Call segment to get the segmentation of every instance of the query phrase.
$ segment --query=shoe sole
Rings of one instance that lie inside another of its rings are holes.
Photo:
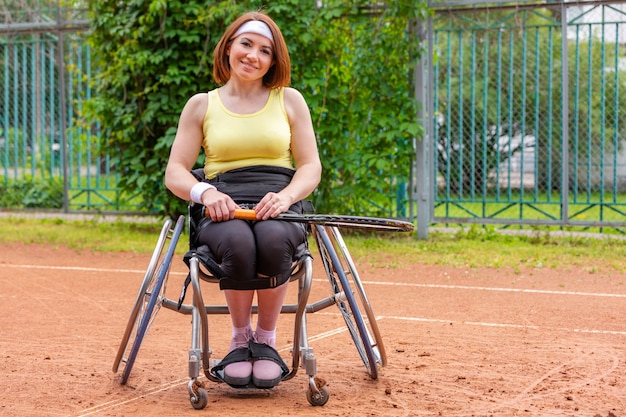
[[[230,377],[226,375],[224,375],[223,381],[229,385],[234,386],[245,386],[249,385],[251,379],[250,377],[244,378],[246,377]]]
[[[255,386],[259,388],[272,388],[279,384],[282,379],[281,377],[271,380],[262,379],[258,379],[253,376],[252,381]]]
[[[224,369],[223,381],[232,386],[244,386],[248,385],[251,381],[252,377],[252,366],[250,363],[249,369],[249,373],[244,376],[233,376],[226,373],[226,369]],[[244,363],[239,363],[242,364]]]

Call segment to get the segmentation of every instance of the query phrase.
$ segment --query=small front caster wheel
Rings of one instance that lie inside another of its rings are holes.
[[[194,397],[193,394],[190,398],[190,401],[193,408],[197,410],[201,410],[205,408],[207,406],[208,400],[208,395],[207,391],[203,388],[197,387],[199,388],[196,388],[197,393]]]
[[[319,388],[319,393],[316,392],[309,388],[306,394],[308,402],[313,406],[324,406],[328,402],[329,398],[329,392],[326,386],[322,386],[324,387]]]

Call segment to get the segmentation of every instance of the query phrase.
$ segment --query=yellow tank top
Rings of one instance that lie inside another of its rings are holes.
[[[290,146],[291,142],[291,131],[287,115],[284,106],[284,88],[271,90],[267,103],[259,112],[248,114],[237,114],[230,111],[221,102],[217,89],[208,92],[208,106],[203,122],[203,147],[205,154],[204,172],[207,179],[213,178],[219,174],[233,169],[261,165],[275,166],[293,169]]]

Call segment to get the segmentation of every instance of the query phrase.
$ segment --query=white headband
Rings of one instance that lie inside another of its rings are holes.
[[[265,22],[257,20],[250,20],[241,25],[233,37],[234,38],[244,33],[254,33],[265,37],[269,39],[273,42],[274,40],[271,31],[269,27]]]

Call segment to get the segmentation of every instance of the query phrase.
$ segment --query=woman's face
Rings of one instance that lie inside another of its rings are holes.
[[[229,62],[231,69],[231,77],[234,75],[244,80],[250,81],[260,79],[264,76],[274,63],[274,55],[272,42],[266,37],[253,33],[243,33],[233,40],[227,53],[229,57]]]

